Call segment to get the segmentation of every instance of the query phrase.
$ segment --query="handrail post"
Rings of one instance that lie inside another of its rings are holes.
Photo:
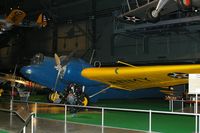
[[[102,133],[104,133],[104,108],[102,108]]]
[[[175,112],[172,110],[174,110],[174,106],[173,108],[174,104],[174,100],[172,98],[171,103],[172,101],[171,106],[171,112]]]
[[[23,133],[26,133],[26,124],[23,128]]]
[[[37,101],[35,104],[35,118],[37,118]]]
[[[198,115],[199,119],[198,125],[199,123],[198,128],[198,132],[200,132],[200,115]]]
[[[10,126],[12,126],[13,122],[13,114],[12,116],[13,112],[12,113],[13,109],[13,99],[11,99],[10,102]]]
[[[184,112],[184,102],[182,97],[182,101],[180,102],[182,102],[181,107],[182,105],[181,109],[182,107],[182,112]]]
[[[171,100],[169,100],[169,112],[171,109]]]
[[[198,116],[197,118],[198,114],[196,114],[195,117],[195,133],[198,133]]]
[[[34,118],[32,113],[31,118],[31,133],[34,133],[34,121],[33,123],[34,119],[33,121]]]
[[[13,100],[11,98],[10,103],[10,111],[14,110],[13,109]]]
[[[151,133],[152,129],[152,112],[153,111],[149,110],[149,133]]]
[[[65,103],[65,133],[67,133],[67,105]]]

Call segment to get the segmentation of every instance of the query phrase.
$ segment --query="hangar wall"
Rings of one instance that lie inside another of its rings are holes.
[[[118,60],[123,60],[128,62],[143,61],[162,61],[166,60],[187,59],[194,59],[200,57],[200,46],[199,33],[187,33],[181,34],[173,33],[161,35],[157,34],[153,35],[137,36],[133,36],[115,35],[114,37],[113,30],[113,22],[112,17],[105,17],[97,19],[97,33],[96,52],[95,59],[107,64],[115,62]],[[86,35],[89,31],[88,22],[82,22],[79,24],[85,32],[84,34],[76,28],[71,25],[67,24],[63,24],[58,26],[57,51],[58,54],[69,54],[71,50],[75,48],[78,43],[78,56],[82,56],[91,45],[91,41]],[[34,29],[28,32],[24,38],[25,44],[23,47],[24,53],[20,53],[27,57],[31,57],[35,54],[40,52],[46,55],[53,55],[53,30],[50,28],[46,29]],[[21,47],[10,47],[1,49],[0,56],[6,58],[4,59],[9,59],[13,53],[12,51],[15,51]],[[73,29],[74,31],[72,36],[67,35],[67,32]],[[15,55],[18,55],[19,53],[14,52]],[[8,60],[3,62],[9,62]]]
[[[200,48],[199,44],[200,42],[199,38],[200,34],[199,32],[178,33],[174,32],[169,32],[164,34],[159,32],[153,34],[147,35],[134,34],[136,35],[128,35],[114,34],[114,23],[112,13],[110,15],[110,9],[112,12],[113,8],[121,7],[121,1],[96,1],[96,10],[101,11],[98,15],[99,15],[96,20],[96,39],[95,46],[96,50],[95,59],[107,64],[116,62],[117,60],[121,60],[126,61],[131,63],[137,61],[158,61],[162,62],[166,60],[187,59],[195,59],[200,57]],[[1,60],[0,63],[7,62],[11,61],[5,61],[10,59],[19,55],[18,52],[10,52],[15,51],[22,48],[24,52],[20,54],[22,58],[31,57],[35,54],[39,52],[49,55],[53,56],[53,53],[56,52],[60,55],[67,54],[78,45],[78,57],[82,56],[92,45],[92,21],[90,17],[87,17],[83,20],[77,21],[74,23],[69,23],[65,21],[61,24],[57,24],[56,28],[51,26],[43,29],[31,28],[29,30],[25,30],[25,37],[23,37],[24,44],[19,46],[4,48],[0,49],[0,56],[4,58],[4,61]],[[78,17],[78,10],[75,17]],[[83,15],[82,10],[79,14]],[[67,9],[64,11],[67,12]],[[103,12],[103,15],[100,14]],[[53,49],[56,47],[56,50]],[[79,27],[78,29],[77,24]]]
[[[24,47],[25,51],[24,49],[25,55],[27,55],[29,57],[35,55],[37,53],[43,53],[47,55],[50,55],[52,51],[52,44],[53,34],[52,29],[48,28],[46,29],[33,29],[27,32],[25,37],[24,38],[25,43]]]
[[[57,51],[60,55],[67,54],[68,54],[75,49],[77,49],[76,55],[78,56],[82,56],[87,49],[88,49],[89,45],[89,40],[87,36],[88,26],[87,28],[87,23],[83,22],[79,22],[81,23],[71,24],[63,24],[58,26],[58,34],[57,47]]]
[[[185,34],[169,33],[171,34],[158,35],[160,34],[155,35],[141,36],[134,37],[134,35],[132,38],[128,36],[119,35],[115,37],[113,48],[114,53],[113,51],[114,56],[120,58],[118,59],[123,59],[131,62],[134,61],[149,61],[156,60],[160,61],[169,60],[177,60],[192,59],[196,59],[200,57],[200,48],[199,44],[200,42],[199,38],[200,34],[198,33],[189,33]]]

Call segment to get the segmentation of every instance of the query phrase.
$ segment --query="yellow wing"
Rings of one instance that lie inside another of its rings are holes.
[[[26,15],[26,13],[20,10],[16,9],[12,10],[10,14],[7,16],[6,21],[15,25],[19,25],[23,20]]]
[[[188,74],[193,73],[200,73],[200,65],[166,65],[164,66],[143,66],[132,68],[134,67],[112,67],[92,68],[87,68],[82,71],[82,76],[88,78],[88,79],[98,81],[109,85],[114,88],[128,90],[142,89],[147,88],[158,87],[162,87],[173,86],[182,84],[186,84],[188,81],[187,76],[188,78]]]

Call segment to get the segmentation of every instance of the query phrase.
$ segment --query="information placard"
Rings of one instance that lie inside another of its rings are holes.
[[[187,93],[192,94],[200,94],[200,74],[189,74],[189,92]]]

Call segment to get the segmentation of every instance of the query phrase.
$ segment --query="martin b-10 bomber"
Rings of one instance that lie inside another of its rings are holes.
[[[138,3],[138,0],[135,0],[137,5],[137,7],[136,8],[132,10],[130,7],[129,2],[127,3],[129,8],[129,11],[125,13],[120,15],[119,17],[131,21],[135,22],[140,20],[152,22],[158,22],[160,18],[161,15],[164,15],[169,13],[172,12],[176,11],[180,9],[185,10],[196,10],[196,12],[199,7],[200,9],[200,1],[198,0],[147,0],[147,3],[143,5],[140,6]]]
[[[52,90],[49,94],[49,99],[53,102],[62,102],[75,105],[82,105],[86,106],[89,100],[91,101],[95,101],[99,99],[113,99],[134,98],[155,97],[161,94],[158,88],[155,90],[149,89],[154,87],[169,88],[174,86],[183,84],[187,84],[188,80],[188,73],[200,73],[200,65],[196,64],[180,65],[171,65],[149,66],[135,66],[128,64],[124,62],[118,62],[126,65],[127,66],[107,67],[95,67],[81,59],[72,58],[73,52],[68,56],[61,56],[59,57],[56,53],[54,58],[45,56],[42,54],[37,54],[33,57],[32,62],[29,66],[25,66],[20,69],[21,73],[27,78],[35,82],[48,87]]]

